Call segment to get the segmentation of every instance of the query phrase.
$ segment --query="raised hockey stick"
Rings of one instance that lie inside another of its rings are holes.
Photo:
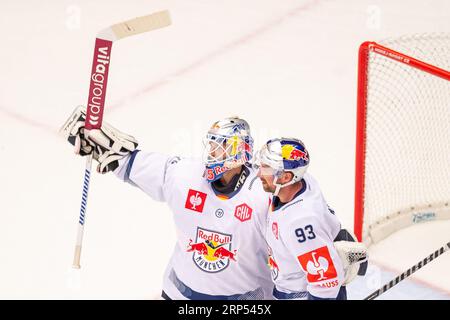
[[[440,248],[433,253],[428,256],[392,280],[362,300],[372,300],[376,298],[399,283],[401,281],[408,277],[424,266],[438,257],[450,249],[450,241],[446,245]]]
[[[112,46],[113,42],[127,37],[165,27],[171,24],[170,16],[168,11],[163,11],[136,18],[110,26],[110,27],[101,31],[96,38],[90,81],[90,85],[85,124],[85,132],[87,138],[90,130],[101,128],[104,108],[110,60]],[[80,212],[74,258],[73,263],[73,267],[79,269],[85,220],[87,202],[92,163],[92,154],[87,156],[86,163]]]

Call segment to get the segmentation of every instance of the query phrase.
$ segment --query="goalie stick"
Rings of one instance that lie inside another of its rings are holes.
[[[446,245],[440,248],[433,253],[428,256],[421,261],[404,272],[391,281],[380,288],[362,300],[372,300],[376,298],[399,283],[401,281],[408,277],[424,266],[428,263],[432,261],[450,249],[450,241]]]
[[[85,124],[85,132],[87,138],[89,134],[89,130],[101,128],[104,108],[111,52],[113,42],[128,37],[168,26],[171,22],[169,13],[167,10],[136,18],[110,26],[110,27],[101,31],[96,37],[92,67],[90,81],[90,85]],[[92,154],[87,156],[86,163],[80,212],[75,250],[73,263],[73,267],[79,269],[86,214],[86,210],[92,163]]]

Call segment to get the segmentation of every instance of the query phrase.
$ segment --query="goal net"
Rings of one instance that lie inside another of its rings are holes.
[[[427,34],[421,35],[407,36],[378,43],[366,42],[361,45],[359,53],[357,129],[354,231],[359,240],[368,243],[376,243],[396,231],[412,224],[433,220],[450,218],[450,34]]]

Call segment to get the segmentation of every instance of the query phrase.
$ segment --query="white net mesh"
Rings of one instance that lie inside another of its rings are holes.
[[[363,238],[367,236],[369,229],[407,211],[420,211],[432,213],[434,208],[447,207],[450,200],[450,81],[441,78],[370,51],[368,68],[365,179]],[[450,34],[428,34],[378,42],[384,46],[445,70],[450,70]]]

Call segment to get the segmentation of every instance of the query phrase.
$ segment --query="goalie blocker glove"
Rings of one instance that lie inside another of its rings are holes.
[[[115,170],[118,166],[118,161],[137,149],[138,143],[134,137],[121,132],[107,123],[103,121],[101,129],[85,130],[86,107],[82,106],[78,106],[60,130],[62,134],[74,147],[75,153],[84,156],[93,154],[93,159],[98,161],[97,171],[103,174],[107,172]]]

